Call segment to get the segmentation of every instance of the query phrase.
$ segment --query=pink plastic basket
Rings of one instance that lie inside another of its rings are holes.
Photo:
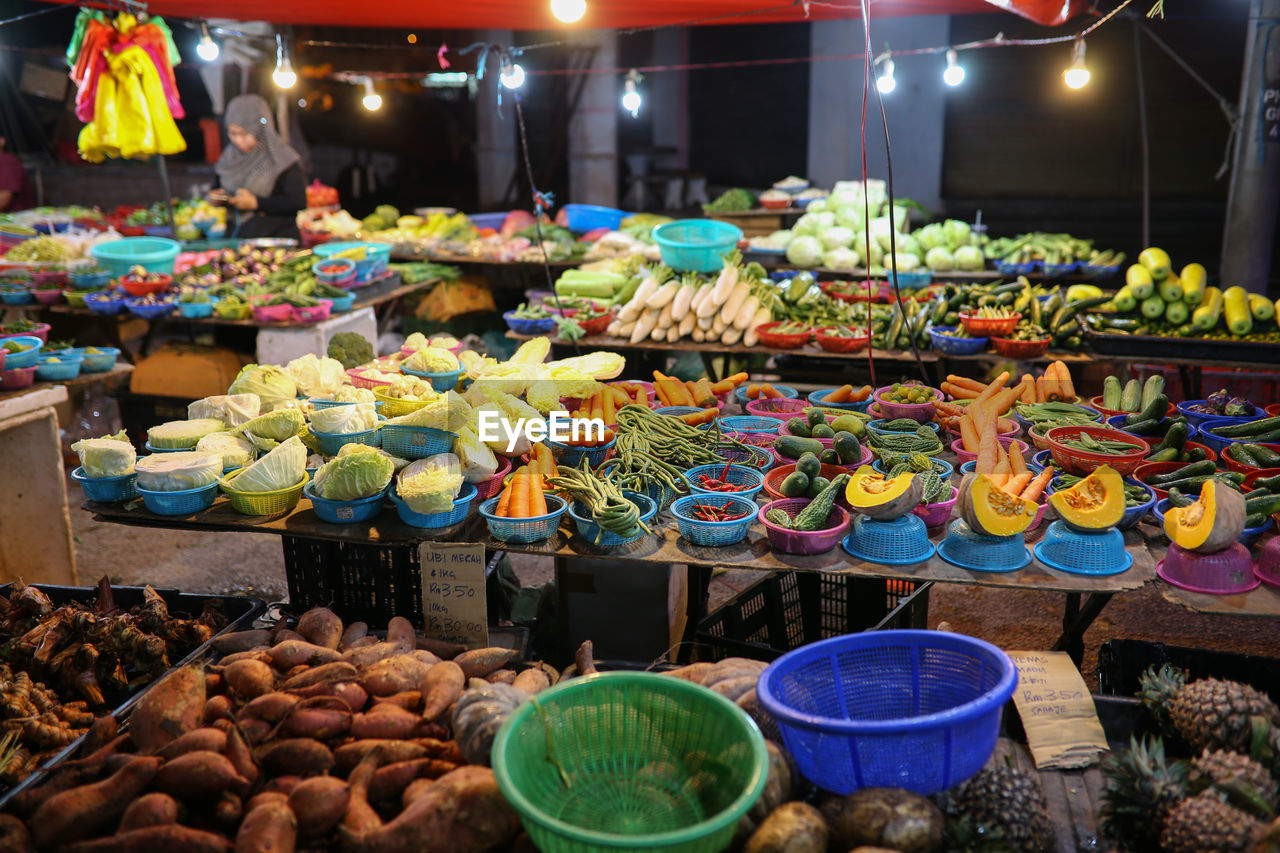
[[[33,365],[29,367],[0,370],[0,391],[10,391],[23,389],[32,385],[37,367]]]
[[[958,488],[953,486],[950,500],[926,505],[919,505],[912,509],[912,513],[922,519],[928,528],[945,524],[949,519],[953,508],[958,498]],[[1039,515],[1043,517],[1043,510]]]
[[[901,418],[909,418],[922,423],[934,420],[935,406],[933,401],[917,404],[908,404],[885,400],[882,395],[892,390],[892,386],[884,386],[875,390],[873,394],[873,400],[878,403],[882,418],[890,420]],[[934,395],[934,400],[941,400],[945,397],[940,390],[927,386]]]
[[[358,388],[375,389],[390,386],[391,380],[379,380],[371,379],[358,375],[360,368],[353,368],[346,371],[346,372],[353,386]]]
[[[300,307],[292,306],[292,316],[295,321],[307,323],[312,322],[316,322],[329,318],[333,304],[332,300],[321,299],[319,306],[305,307]]]
[[[263,306],[256,305],[251,308],[256,321],[262,323],[282,322],[290,320],[293,315],[293,306],[286,303],[281,305]]]
[[[951,444],[951,449],[960,464],[976,460],[977,454],[966,450],[963,445],[963,439],[956,439]],[[1028,453],[1029,448],[1026,443],[1011,436],[997,438],[1001,445],[1007,452],[1012,444],[1017,444],[1025,459],[1029,458]]]
[[[0,340],[13,337],[30,336],[38,337],[43,342],[47,343],[49,334],[51,327],[49,323],[39,323],[32,329],[27,331],[4,334],[0,334]]]
[[[780,509],[793,518],[811,501],[806,498],[791,498],[769,502],[760,508],[756,519],[765,527],[770,545],[773,549],[787,554],[808,555],[824,553],[834,548],[842,539],[849,524],[849,515],[841,506],[834,505],[826,521],[826,528],[816,531],[798,531],[780,527],[767,520],[766,513],[772,509]]]
[[[497,458],[499,465],[494,475],[489,479],[476,484],[477,494],[477,500],[484,501],[496,495],[502,490],[504,483],[504,478],[512,471],[513,465],[511,458],[499,455]]]
[[[1249,549],[1237,542],[1222,550],[1211,554],[1201,554],[1185,550],[1176,545],[1171,545],[1164,559],[1157,564],[1157,575],[1172,585],[1192,592],[1219,595],[1244,593],[1256,588],[1261,582],[1255,572]]]
[[[1275,588],[1280,588],[1280,537],[1273,537],[1264,546],[1255,565],[1255,574],[1261,582]]]
[[[794,398],[766,398],[746,401],[745,410],[748,414],[763,417],[769,417],[784,421],[800,414],[808,405],[807,401]]]

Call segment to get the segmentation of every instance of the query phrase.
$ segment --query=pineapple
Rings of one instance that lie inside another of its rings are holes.
[[[1265,829],[1266,825],[1227,803],[1217,793],[1206,791],[1196,796],[1183,800],[1171,809],[1166,817],[1161,837],[1161,848],[1168,853],[1232,853],[1250,851]]]
[[[1186,796],[1187,764],[1181,761],[1167,762],[1163,741],[1159,738],[1138,740],[1131,738],[1129,752],[1108,756],[1101,768],[1106,779],[1102,793],[1101,828],[1104,836],[1120,842],[1126,850],[1155,851],[1160,849],[1159,842],[1165,816],[1169,809]]]
[[[1220,750],[1212,751],[1207,749],[1192,762],[1188,779],[1188,789],[1195,794],[1210,786],[1225,796],[1231,804],[1245,811],[1262,818],[1270,817],[1280,796],[1280,787],[1268,769],[1244,755]]]
[[[1187,684],[1185,671],[1166,665],[1157,672],[1150,670],[1141,678],[1141,700],[1164,727],[1176,733],[1195,750],[1220,749],[1246,753],[1250,751],[1253,728],[1252,717],[1261,717],[1273,725],[1280,725],[1280,708],[1265,695],[1252,687],[1235,682],[1212,679],[1203,679]]]
[[[1032,853],[1051,847],[1053,835],[1044,795],[1037,779],[1031,773],[1011,767],[986,768],[957,789],[952,796],[952,803],[961,820],[977,828],[978,833],[996,831],[1002,836],[1005,850]]]

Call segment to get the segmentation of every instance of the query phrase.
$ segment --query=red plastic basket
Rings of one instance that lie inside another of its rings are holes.
[[[1183,446],[1184,451],[1188,451],[1192,449],[1200,449],[1205,451],[1208,460],[1216,463],[1220,461],[1221,455],[1205,445],[1201,443],[1192,441],[1186,441]],[[1250,471],[1259,470],[1254,468],[1241,469],[1244,474]],[[1263,445],[1274,447],[1280,451],[1280,445]]]
[[[999,337],[991,337],[990,341],[996,353],[1004,357],[1018,360],[1037,358],[1047,352],[1052,342],[1052,337],[1033,341],[1022,341]]]
[[[495,496],[503,489],[505,475],[511,472],[513,465],[512,461],[509,457],[497,455],[498,467],[494,475],[487,480],[474,484],[477,490],[476,500],[483,501]]]
[[[1141,464],[1150,451],[1150,445],[1141,437],[1104,427],[1080,426],[1061,426],[1050,430],[1045,436],[1055,465],[1065,472],[1085,476],[1103,464],[1109,465],[1123,477],[1132,474]],[[1129,441],[1139,446],[1133,451],[1121,454],[1107,455],[1074,449],[1061,444],[1060,439],[1080,436],[1085,434],[1100,440],[1120,440]]]
[[[1243,485],[1244,491],[1249,491],[1253,489],[1257,480],[1274,476],[1280,475],[1280,468],[1267,468],[1265,469],[1251,469],[1246,475]]]
[[[598,317],[587,320],[583,320],[577,321],[583,330],[585,335],[591,336],[603,334],[615,317],[612,312]]]
[[[32,385],[37,366],[22,368],[17,368],[0,371],[0,391],[10,391],[23,389]]]
[[[763,398],[765,399],[748,400],[745,406],[745,411],[749,414],[764,417],[769,417],[785,421],[802,413],[808,405],[807,401],[795,398]]]
[[[31,336],[37,337],[44,343],[48,343],[48,337],[51,327],[49,323],[37,323],[32,329],[25,331],[0,334],[0,340],[16,337]]]
[[[963,311],[959,314],[961,323],[970,334],[976,337],[994,337],[1010,334],[1016,327],[1021,318],[1021,313],[1016,313],[1006,318],[987,318],[979,317],[968,312]]]
[[[796,465],[792,463],[773,468],[765,474],[763,489],[773,500],[782,500],[787,499],[778,488],[786,477],[795,471]],[[823,464],[820,475],[830,480],[843,473],[850,473],[852,469],[847,467]],[[851,508],[843,492],[837,495],[836,503],[846,509]]]
[[[159,294],[168,290],[172,283],[172,276],[165,274],[158,274],[159,278],[155,282],[143,281],[127,276],[122,277],[118,280],[128,295],[142,297],[151,294]]]
[[[1264,411],[1267,416],[1270,417],[1280,416],[1280,403],[1267,406]]]
[[[1168,495],[1168,491],[1146,481],[1151,476],[1169,473],[1183,468],[1192,463],[1172,462],[1147,462],[1139,465],[1133,472],[1133,478],[1146,485],[1154,491],[1159,499],[1165,499]]]
[[[761,344],[776,349],[794,349],[805,345],[809,340],[812,334],[812,330],[806,330],[802,333],[786,334],[778,334],[771,331],[775,328],[782,326],[785,321],[775,321],[763,324],[755,328]]]
[[[318,232],[305,229],[300,229],[301,247],[305,249],[312,248],[318,245],[328,242],[333,239],[333,235],[326,232]]]
[[[1247,474],[1263,469],[1237,461],[1230,452],[1230,448],[1238,444],[1234,442],[1225,448],[1220,457],[1223,466],[1228,470]],[[1280,443],[1263,443],[1259,445],[1274,452],[1280,452]],[[1189,441],[1185,446],[1204,446]]]
[[[820,327],[814,330],[814,335],[817,342],[824,351],[835,353],[852,353],[860,351],[868,345],[869,337],[864,333],[858,336],[852,337],[831,335],[825,332],[835,327]]]
[[[1101,413],[1106,417],[1112,417],[1120,415],[1127,415],[1132,413],[1109,409],[1102,405],[1103,396],[1099,395],[1091,398],[1087,404],[1089,408],[1092,408]],[[1168,406],[1166,417],[1174,417],[1177,410],[1175,404],[1171,402]]]

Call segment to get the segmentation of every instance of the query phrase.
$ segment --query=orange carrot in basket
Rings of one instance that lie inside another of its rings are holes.
[[[654,384],[655,392],[660,402],[665,406],[673,405],[670,399],[669,393],[666,382],[662,380],[655,380]]]
[[[602,394],[602,414],[605,424],[614,424],[617,420],[615,412],[614,399],[612,394],[607,391]]]
[[[747,400],[754,400],[759,398],[761,394],[761,386],[757,384],[751,384],[746,387],[745,396]]]
[[[1021,385],[999,391],[990,398],[989,406],[992,412],[997,415],[1005,413],[1013,407],[1017,402],[1021,393]]]
[[[594,419],[599,419],[603,420],[604,414],[601,394],[598,392],[591,397],[590,404],[590,417]]]
[[[973,399],[978,396],[978,392],[970,388],[955,385],[949,382],[942,382],[941,389],[947,394],[956,399]]]
[[[1016,475],[1029,472],[1028,471],[1020,446],[1016,443],[1011,442],[1008,448],[1007,453],[1011,471]]]
[[[712,390],[710,382],[706,378],[702,378],[693,383],[691,390],[696,405],[700,407],[715,407],[718,401],[716,395]]]
[[[1003,488],[1009,495],[1018,496],[1024,490],[1033,479],[1033,475],[1027,471],[1013,474]]]
[[[862,402],[870,398],[874,391],[874,388],[870,385],[864,385],[852,395],[849,402]]]
[[[616,387],[609,386],[607,390],[615,408],[621,407],[632,403],[633,399],[624,391]]]
[[[768,399],[780,399],[784,398],[784,394],[776,388],[771,383],[765,383],[762,387],[762,395]]]
[[[548,511],[541,475],[536,474],[531,477],[531,516],[537,516],[547,515]]]
[[[967,412],[960,416],[959,420],[962,443],[965,450],[971,453],[978,453],[980,449],[980,436],[976,426],[971,415]]]
[[[830,403],[849,403],[854,391],[852,385],[846,384],[834,389],[824,400]]]
[[[520,518],[528,518],[531,514],[531,496],[530,491],[531,479],[526,466],[522,466],[513,477],[513,493],[509,509],[509,517]]]
[[[636,404],[647,407],[649,404],[649,399],[647,390],[642,387],[636,392]]]
[[[729,393],[741,384],[749,379],[749,374],[744,372],[740,372],[719,381],[712,385],[713,392],[717,395]]]
[[[976,399],[979,402],[985,402],[993,398],[997,393],[1003,389],[1010,375],[1008,371],[1002,371],[1000,375],[990,382],[978,395]]]
[[[688,425],[696,426],[712,422],[718,415],[718,410],[714,408],[707,408],[698,412],[681,415],[677,417]]]
[[[980,392],[986,388],[985,384],[969,378],[953,374],[949,374],[946,378],[946,381],[955,386],[963,388],[968,388],[976,392]]]
[[[1037,502],[1054,475],[1054,466],[1048,466],[1030,482],[1028,486],[1021,492],[1020,497],[1026,500]]]
[[[958,417],[964,413],[965,407],[960,406],[953,403],[942,401],[935,401],[935,410],[943,416]]]
[[[508,481],[504,486],[496,510],[496,515],[503,517],[508,517],[510,512],[510,505],[513,494],[513,481]]]

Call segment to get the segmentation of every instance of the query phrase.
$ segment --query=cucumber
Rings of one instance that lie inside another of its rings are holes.
[[[1164,393],[1165,387],[1165,380],[1162,374],[1154,374],[1148,378],[1143,386],[1141,397],[1141,407],[1145,408],[1158,396]]]
[[[1258,479],[1254,483],[1255,490],[1261,489],[1275,493],[1280,493],[1280,475],[1276,475]]]
[[[1244,525],[1246,529],[1260,526],[1266,523],[1268,516],[1262,513],[1252,513],[1245,517]]]
[[[1168,488],[1168,498],[1172,507],[1184,507],[1189,505],[1194,502],[1193,498],[1185,494],[1178,487]]]
[[[810,484],[810,478],[805,474],[797,470],[787,475],[779,485],[778,490],[783,496],[788,498],[801,497],[805,496]]]
[[[812,453],[815,458],[826,448],[817,440],[795,436],[778,436],[773,445],[775,450],[781,455],[790,459],[799,459],[804,453]]]
[[[1163,394],[1159,394],[1149,401],[1144,402],[1142,407],[1138,412],[1130,414],[1126,419],[1126,426],[1131,426],[1148,420],[1157,422],[1163,419],[1168,409],[1168,399]]]
[[[1160,421],[1151,419],[1144,419],[1131,424],[1125,423],[1124,431],[1135,435],[1146,436],[1151,436],[1158,432]]]
[[[814,498],[823,491],[830,485],[831,481],[824,477],[820,476],[811,480],[803,496],[811,498]]]
[[[1138,379],[1131,379],[1125,385],[1118,410],[1125,412],[1137,412],[1141,407],[1141,400],[1142,386]]]
[[[1270,448],[1258,443],[1248,443],[1246,446],[1251,454],[1259,463],[1258,467],[1267,468],[1280,467],[1280,454]]]
[[[1180,456],[1178,461],[1187,463],[1196,462],[1208,459],[1207,453],[1205,449],[1200,447],[1196,447],[1184,451]]]
[[[1186,423],[1175,420],[1170,426],[1160,444],[1155,447],[1154,451],[1173,450],[1177,454],[1181,454],[1189,434],[1189,428]]]
[[[1280,417],[1270,417],[1239,424],[1219,427],[1215,428],[1211,426],[1210,431],[1219,437],[1238,438],[1256,436],[1280,430]]]
[[[1259,513],[1265,516],[1280,512],[1280,495],[1265,493],[1259,495],[1251,492],[1246,497],[1245,502],[1246,514],[1252,514]]]
[[[1250,311],[1254,320],[1260,322],[1267,322],[1275,318],[1276,314],[1276,309],[1272,302],[1264,296],[1254,293],[1250,293],[1247,298]]]
[[[1165,317],[1166,321],[1174,325],[1180,326],[1187,321],[1190,315],[1190,311],[1184,302],[1180,301],[1166,301]]]
[[[1213,474],[1217,468],[1213,463],[1206,460],[1201,462],[1194,463],[1168,473],[1154,475],[1148,478],[1147,484],[1164,488],[1163,484],[1174,482],[1178,480],[1197,477],[1206,477]]]
[[[1226,289],[1223,293],[1223,313],[1228,329],[1233,335],[1240,336],[1249,334],[1253,327],[1253,319],[1249,307],[1248,292],[1242,287],[1237,285]]]
[[[1179,461],[1179,451],[1173,448],[1164,448],[1155,451],[1147,457],[1146,462],[1174,462]]]
[[[1142,315],[1148,319],[1153,320],[1161,318],[1165,310],[1165,301],[1158,295],[1151,295],[1142,301],[1140,308]]]
[[[1141,264],[1133,264],[1126,270],[1126,285],[1135,299],[1141,301],[1151,296],[1155,291],[1155,285],[1149,270]]]
[[[1235,442],[1228,446],[1224,452],[1228,452],[1233,459],[1238,462],[1245,465],[1256,468],[1263,467],[1251,452],[1249,443],[1239,442]]]
[[[1185,306],[1182,302],[1183,298],[1183,289],[1180,281],[1174,274],[1170,273],[1158,286],[1157,291],[1161,297],[1166,302],[1178,302],[1185,310]]]
[[[1103,407],[1115,411],[1119,411],[1122,393],[1121,385],[1117,377],[1110,375],[1105,378],[1103,388]]]
[[[811,436],[811,429],[807,420],[800,418],[792,418],[787,421],[786,425],[790,433],[798,437],[807,438]]]
[[[1126,285],[1117,290],[1112,299],[1117,311],[1121,313],[1129,313],[1136,309],[1138,302],[1130,287]]]

